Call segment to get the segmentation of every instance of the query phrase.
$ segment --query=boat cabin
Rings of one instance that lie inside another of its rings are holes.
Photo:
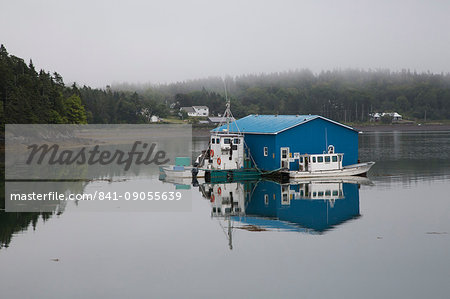
[[[244,167],[244,136],[241,134],[223,134],[217,133],[211,135],[210,140],[209,163],[208,167],[214,169],[239,169]]]
[[[297,160],[294,154],[294,161],[298,161],[299,167],[299,171],[311,172],[320,171],[331,170],[342,169],[342,165],[343,155],[342,153],[334,153],[334,146],[330,145],[328,148],[328,153],[320,154],[307,154],[299,155]]]

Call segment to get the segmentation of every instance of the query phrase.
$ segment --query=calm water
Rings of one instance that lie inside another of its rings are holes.
[[[450,132],[386,132],[360,134],[360,159],[377,161],[369,176],[370,182],[298,182],[288,185],[281,185],[271,182],[203,186],[200,192],[198,187],[192,187],[192,212],[89,212],[82,204],[68,203],[58,214],[39,216],[0,213],[1,234],[0,265],[1,298],[110,298],[189,297],[330,298],[450,298]],[[128,190],[138,185],[155,190],[163,186],[156,174],[118,182],[94,182],[71,188],[85,191],[119,189]],[[206,141],[196,140],[193,151],[202,150]],[[233,196],[233,207],[225,205],[230,191]],[[187,187],[170,185],[174,189]],[[232,214],[223,218],[224,213]]]

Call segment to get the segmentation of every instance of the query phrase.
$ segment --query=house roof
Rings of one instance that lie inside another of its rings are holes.
[[[402,117],[401,115],[396,112],[385,112],[380,114],[383,116],[388,115],[388,116],[395,117]]]
[[[197,109],[203,109],[207,110],[210,109],[206,106],[192,106],[192,108]]]
[[[182,110],[186,112],[187,113],[194,113],[196,112],[193,107],[181,107],[180,110]]]
[[[230,132],[239,132],[251,134],[277,134],[296,126],[303,124],[315,119],[320,118],[351,130],[355,130],[353,128],[318,115],[249,115],[230,124]],[[226,124],[220,127],[212,130],[214,132],[220,132],[226,129]]]

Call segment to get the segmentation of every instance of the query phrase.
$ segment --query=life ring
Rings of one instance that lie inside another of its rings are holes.
[[[211,196],[210,202],[214,202],[215,201],[215,197],[213,193]]]
[[[217,164],[220,165],[221,163],[221,158],[218,158],[217,160]]]
[[[211,149],[210,152],[210,156],[213,157],[214,155],[214,150]]]
[[[218,191],[219,196],[220,195],[222,191],[221,188],[222,187],[219,187],[217,193]]]

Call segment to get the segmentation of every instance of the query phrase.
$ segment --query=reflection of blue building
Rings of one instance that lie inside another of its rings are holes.
[[[246,203],[245,216],[235,220],[248,224],[266,227],[293,230],[307,230],[311,229],[318,232],[322,232],[346,221],[355,218],[359,216],[359,185],[339,182],[309,182],[294,184],[282,185],[269,181],[262,181],[257,183],[249,199]]]
[[[359,183],[370,183],[369,179],[359,178],[352,178],[347,180],[328,178],[329,179],[295,181],[288,184],[280,184],[271,181],[241,182],[199,185],[199,189],[202,193],[211,203],[211,216],[219,221],[226,220],[228,229],[227,233],[230,249],[232,249],[232,233],[234,228],[254,231],[275,230],[305,232],[315,234],[320,234],[349,220],[359,217]]]

